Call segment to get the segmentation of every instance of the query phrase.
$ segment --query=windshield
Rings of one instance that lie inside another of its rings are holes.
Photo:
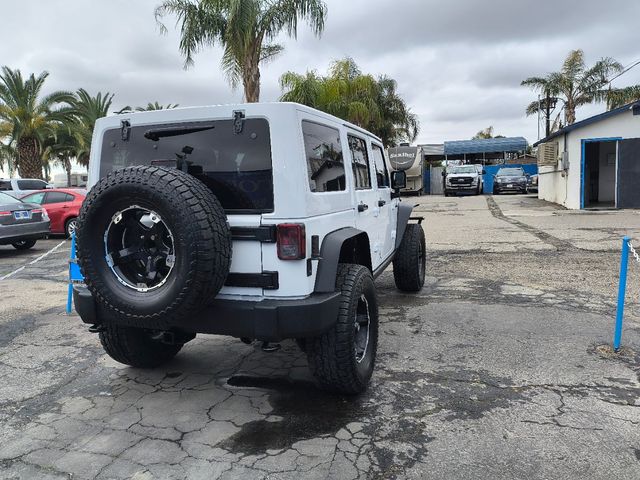
[[[12,204],[18,204],[23,203],[22,201],[11,196],[7,194],[0,192],[0,204],[5,204],[3,205]]]
[[[104,135],[99,176],[103,177],[112,171],[134,165],[154,165],[178,168],[189,173],[199,179],[209,187],[227,211],[254,213],[273,211],[273,189],[272,166],[269,123],[264,119],[245,119],[240,133],[235,132],[233,119],[202,122],[185,122],[177,124],[149,125],[130,128],[128,141],[124,139],[120,128],[108,130]]]
[[[473,174],[477,173],[476,167],[472,165],[467,165],[469,166],[462,166],[452,167],[449,169],[449,173],[454,174]]]
[[[519,168],[501,168],[497,173],[498,176],[524,176],[524,172],[523,169]]]

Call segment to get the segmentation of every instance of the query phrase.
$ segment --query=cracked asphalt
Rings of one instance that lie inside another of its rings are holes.
[[[270,353],[227,337],[198,336],[165,368],[145,371],[117,364],[104,354],[95,335],[90,334],[75,315],[64,315],[68,243],[44,257],[61,239],[42,241],[29,253],[0,246],[0,279],[0,310],[0,477],[12,479],[166,479],[373,479],[640,478],[640,265],[631,265],[622,352],[616,354],[609,349],[612,333],[621,235],[630,234],[640,245],[640,211],[570,212],[528,196],[408,198],[418,206],[429,246],[427,283],[417,296],[397,292],[390,270],[377,279],[381,325],[378,363],[368,393],[356,398],[328,395],[316,389],[305,358],[293,342],[283,342],[281,351]]]

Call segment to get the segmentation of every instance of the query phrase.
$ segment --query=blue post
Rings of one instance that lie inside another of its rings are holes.
[[[76,243],[75,232],[73,232],[71,236],[71,248],[70,259],[69,276],[68,293],[66,309],[66,314],[71,314],[72,310],[73,283],[72,278],[72,264],[75,260],[76,256]]]
[[[616,322],[614,336],[614,342],[613,347],[616,352],[620,349],[623,321],[624,308],[626,289],[629,249],[630,237],[625,236],[622,241],[623,242],[622,247],[620,273],[618,300]]]

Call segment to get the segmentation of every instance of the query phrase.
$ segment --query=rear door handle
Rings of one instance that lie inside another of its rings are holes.
[[[378,202],[378,206],[381,207],[385,205],[386,205],[386,201],[382,200],[379,200]]]
[[[363,212],[368,209],[368,205],[366,204],[360,203],[362,204],[358,204],[358,212]]]

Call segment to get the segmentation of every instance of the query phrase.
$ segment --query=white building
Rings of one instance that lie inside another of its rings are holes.
[[[556,132],[533,145],[538,146],[539,176],[539,198],[563,205],[570,209],[606,207],[625,208],[640,208],[640,102],[633,103],[575,123]]]

